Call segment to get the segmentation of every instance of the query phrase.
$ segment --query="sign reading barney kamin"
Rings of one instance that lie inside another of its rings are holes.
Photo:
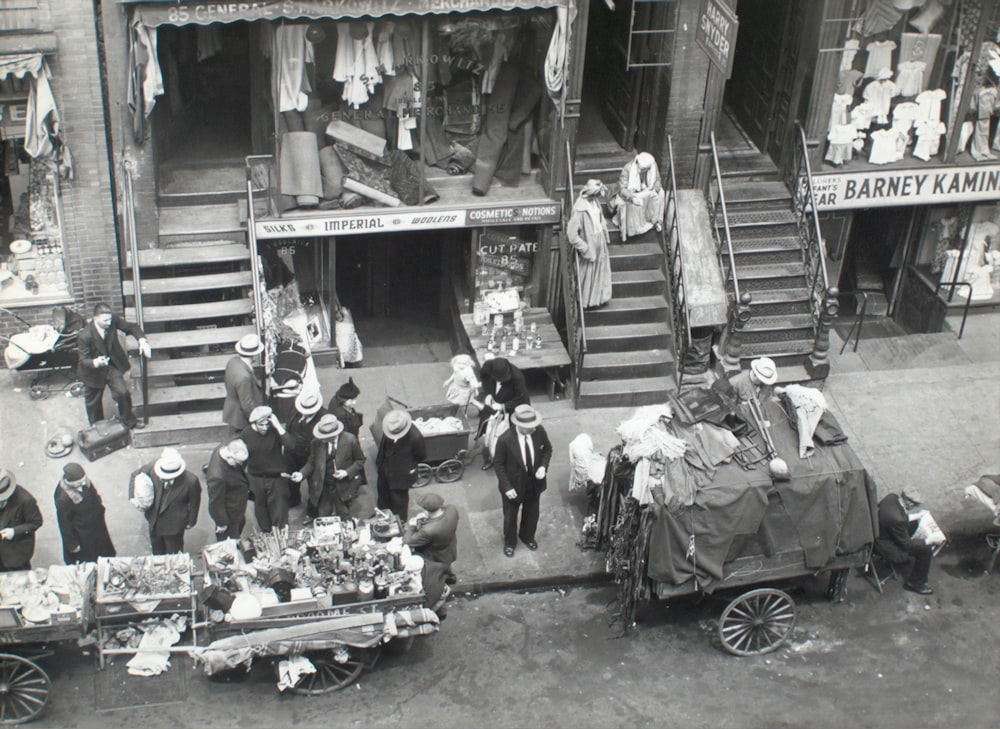
[[[519,228],[492,227],[482,229],[479,234],[476,255],[476,291],[497,288],[517,287],[524,294],[525,288],[530,282],[534,258],[540,246],[536,241],[526,240],[513,233],[520,232]]]

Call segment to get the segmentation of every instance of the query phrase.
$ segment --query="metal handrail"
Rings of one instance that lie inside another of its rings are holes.
[[[254,207],[254,192],[253,181],[249,173],[246,182],[248,208],[247,213],[247,235],[252,279],[255,328],[258,337],[262,338],[263,306],[261,286],[261,275],[262,265],[258,251],[255,227],[256,217]],[[248,157],[248,173],[251,169]]]
[[[131,260],[131,272],[136,323],[144,332],[144,321],[139,260],[138,237],[136,229],[132,167],[130,160],[125,160],[122,164],[123,198],[123,226]],[[141,349],[139,349],[139,358],[143,419],[147,425],[149,421],[148,395],[149,389],[147,361]]]
[[[587,351],[587,342],[581,284],[578,256],[572,255],[576,288],[577,315],[579,319],[579,328],[581,337],[583,354]],[[566,215],[571,217],[574,203],[574,187],[573,182],[574,166],[568,137],[565,141],[567,157],[567,198]]]
[[[970,282],[958,281],[950,282],[939,282],[935,288],[935,294],[936,296],[942,286],[946,286],[950,288],[951,292],[948,299],[950,302],[954,292],[955,287],[964,286],[969,289],[963,309],[963,314],[960,329],[957,338],[960,340],[963,336],[969,310],[970,309],[973,286]]]
[[[824,243],[819,222],[808,150],[809,146],[801,123],[796,122],[797,135],[795,175],[793,195],[802,245],[803,260],[806,265],[806,273],[813,305],[814,321],[819,322],[823,296],[830,286],[828,277]]]
[[[863,290],[856,290],[852,291],[840,292],[844,296],[861,294],[863,298],[863,305],[860,312],[858,312],[844,341],[840,350],[840,354],[843,354],[845,349],[851,338],[855,333],[855,326],[857,330],[854,347],[852,351],[856,353],[861,340],[864,321],[867,314],[869,299],[868,292]]]
[[[669,278],[670,299],[675,336],[673,342],[675,369],[679,386],[683,376],[681,349],[676,334],[682,326],[687,339],[682,343],[685,349],[691,344],[692,336],[686,303],[687,275],[683,260],[682,247],[680,243],[680,227],[677,213],[678,203],[678,191],[672,141],[672,135],[667,135],[668,157],[668,181],[671,205],[669,211],[665,211],[669,217],[669,222],[664,225],[665,232],[663,236],[664,254],[667,259],[666,272]]]
[[[710,134],[714,174],[719,198],[718,202],[722,215],[726,252],[722,250],[721,239],[718,253],[724,281],[726,277],[726,271],[723,262],[723,254],[728,251],[729,273],[733,283],[734,299],[737,303],[741,299],[733,246],[730,231],[727,206],[722,181],[721,171],[714,130]],[[716,206],[712,205],[713,219],[716,216],[715,212]],[[716,225],[716,230],[720,227]]]

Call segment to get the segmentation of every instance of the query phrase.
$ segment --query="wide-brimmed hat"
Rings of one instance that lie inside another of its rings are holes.
[[[354,382],[352,377],[347,382],[340,386],[336,393],[336,396],[345,400],[356,398],[360,395],[360,391]]]
[[[16,485],[16,479],[15,474],[8,469],[0,469],[0,500],[6,500],[12,493]]]
[[[74,462],[70,462],[65,465],[63,469],[63,479],[68,483],[77,483],[86,479],[86,474],[82,466],[78,463]]]
[[[320,396],[316,393],[311,391],[307,391],[299,394],[295,400],[295,409],[300,413],[304,415],[313,415],[321,409],[322,403]]]
[[[186,470],[186,465],[180,453],[176,450],[172,448],[165,448],[154,466],[154,473],[163,480],[171,480],[180,476]]]
[[[328,440],[333,438],[340,434],[344,429],[344,424],[335,416],[331,414],[324,414],[314,427],[312,432],[314,438],[320,440]]]
[[[542,420],[537,411],[529,405],[518,405],[515,409],[511,417],[511,422],[516,426],[523,428],[534,428],[540,425]]]
[[[595,197],[604,193],[606,189],[605,185],[598,179],[589,179],[581,190],[581,195],[585,197]]]
[[[261,352],[263,348],[260,338],[257,334],[252,333],[244,336],[236,343],[235,348],[236,352],[242,356],[253,356]]]
[[[755,359],[751,362],[750,369],[762,385],[774,385],[777,381],[777,371],[776,366],[773,360],[765,357]]]
[[[74,439],[72,435],[68,430],[64,431],[51,437],[47,442],[45,448],[47,455],[52,458],[58,458],[63,457],[71,453],[74,447]]]
[[[433,512],[443,508],[445,501],[438,493],[428,492],[430,493],[420,493],[415,499],[418,506],[429,512]]]
[[[390,411],[383,417],[382,426],[383,434],[393,440],[397,440],[405,435],[410,429],[412,425],[412,417],[404,410],[395,409]]]
[[[254,407],[247,418],[250,423],[255,423],[261,420],[269,418],[274,413],[271,407],[264,405]]]

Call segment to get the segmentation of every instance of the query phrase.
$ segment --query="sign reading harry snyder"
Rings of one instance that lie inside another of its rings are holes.
[[[980,165],[976,166],[934,169],[882,170],[849,174],[823,175],[813,176],[813,187],[818,211],[926,204],[938,204],[998,199],[1000,195],[1000,165]]]
[[[736,15],[720,0],[704,0],[696,31],[696,42],[705,52],[713,64],[722,71],[725,78],[730,78],[733,66],[738,28],[739,24]]]
[[[354,209],[349,213],[332,213],[322,216],[257,221],[255,227],[256,238],[260,240],[283,238],[336,236],[469,227],[476,227],[531,223],[555,223],[560,220],[561,206],[557,201],[534,204],[449,209],[429,207],[418,209],[380,209],[363,212]]]

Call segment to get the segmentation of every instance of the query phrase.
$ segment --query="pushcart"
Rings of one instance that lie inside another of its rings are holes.
[[[54,654],[53,646],[58,643],[77,642],[86,636],[93,616],[92,591],[94,579],[94,564],[67,567],[57,566],[48,569],[79,584],[78,601],[73,608],[61,602],[55,610],[47,610],[9,603],[0,605],[0,643],[4,644],[0,656],[0,725],[11,725],[29,722],[39,716],[47,706],[51,687],[49,676],[39,662]],[[29,582],[36,579],[38,571],[7,573],[3,575],[4,587],[11,581]]]
[[[30,374],[29,394],[32,400],[46,399],[54,391],[68,391],[74,398],[84,394],[84,385],[76,379],[78,356],[76,345],[79,334],[84,325],[84,319],[71,309],[59,306],[53,309],[50,322],[46,324],[33,325],[12,311],[0,307],[0,312],[13,318],[26,327],[24,331],[18,332],[9,337],[2,337],[7,343],[4,353],[5,364],[10,369]],[[53,376],[60,376],[62,385],[54,386]]]
[[[795,578],[829,574],[827,597],[838,602],[844,598],[850,569],[866,566],[878,528],[876,487],[849,445],[821,446],[806,460],[799,460],[796,436],[776,403],[767,403],[771,432],[778,454],[786,456],[792,472],[788,481],[773,481],[764,468],[748,470],[735,461],[719,466],[710,482],[701,484],[690,504],[639,503],[633,490],[636,467],[623,457],[621,445],[612,450],[601,493],[597,521],[610,572],[619,585],[618,616],[626,630],[634,626],[637,606],[689,595],[705,596],[730,595],[719,618],[717,633],[723,650],[742,657],[775,651],[789,639],[796,622],[795,602],[781,584]]]
[[[382,419],[391,409],[404,409],[413,419],[415,427],[420,428],[421,422],[432,419],[456,419],[461,426],[444,432],[423,432],[426,450],[425,462],[418,464],[414,487],[423,487],[435,480],[444,483],[456,482],[463,477],[465,467],[471,462],[473,456],[469,449],[469,437],[472,432],[465,407],[451,403],[411,407],[389,395],[379,408],[370,429],[377,444],[382,440]]]

